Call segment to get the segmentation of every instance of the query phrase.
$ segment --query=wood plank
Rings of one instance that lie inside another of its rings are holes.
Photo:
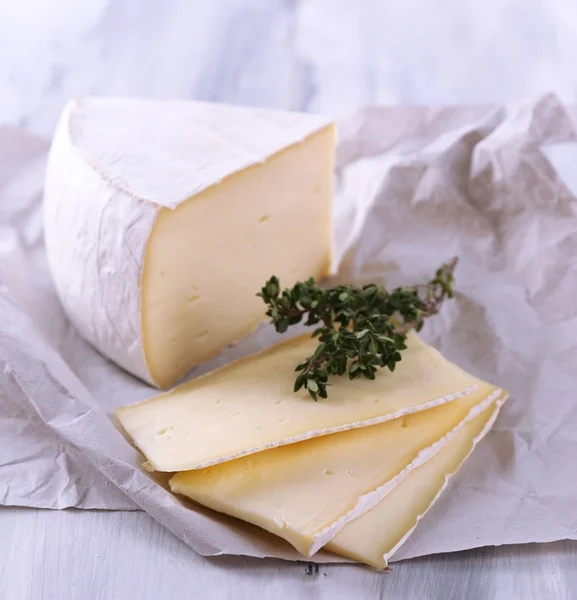
[[[159,600],[179,598],[198,598],[247,600],[274,597],[280,600],[298,598],[344,599],[357,598],[402,598],[406,599],[499,598],[531,600],[569,598],[577,592],[577,542],[487,548],[456,554],[432,556],[394,564],[392,572],[382,573],[358,565],[322,565],[226,556],[207,559],[199,556],[143,512],[65,511],[1,508],[0,513],[0,597],[4,600],[106,600],[132,598],[143,600]]]

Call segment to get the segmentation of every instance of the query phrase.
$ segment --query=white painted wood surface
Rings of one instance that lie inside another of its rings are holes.
[[[463,553],[427,557],[393,565],[393,572],[383,573],[359,566],[318,565],[233,557],[201,558],[145,513],[134,512],[68,511],[45,511],[5,508],[0,510],[0,599],[5,600],[97,600],[221,599],[252,600],[256,598],[303,599],[357,599],[373,598],[413,600],[501,599],[546,600],[575,598],[577,589],[577,543],[569,542],[518,547],[487,548]]]
[[[283,108],[302,109],[341,115],[373,103],[475,103],[500,102],[553,89],[569,102],[577,100],[577,2],[571,0],[301,0],[85,0],[1,0],[0,5],[0,121],[22,126],[38,133],[51,134],[62,105],[73,95],[88,93],[193,98]]]
[[[0,0],[0,121],[50,136],[62,105],[72,96],[85,93],[191,98],[340,114],[374,103],[455,103],[500,102],[552,89],[569,101],[577,100],[577,3],[573,0],[444,0],[210,0],[17,0]],[[458,598],[549,599],[577,597],[577,542],[483,549],[455,555],[429,557],[395,565],[392,573],[381,574],[359,566],[324,566],[228,557],[203,559],[143,513],[82,511],[46,511],[0,508],[0,600],[73,600],[219,598],[416,598]]]

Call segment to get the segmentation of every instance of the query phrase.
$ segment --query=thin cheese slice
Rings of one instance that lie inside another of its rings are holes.
[[[255,524],[287,540],[303,555],[309,556],[327,543],[345,524],[373,507],[413,470],[441,449],[451,438],[457,429],[495,400],[499,390],[483,382],[477,391],[453,402],[374,426],[321,437],[287,447],[278,448],[205,469],[178,473],[169,480],[171,489],[209,507]]]
[[[44,216],[47,257],[62,306],[81,334],[105,355],[136,376],[161,388],[169,387],[190,369],[236,341],[266,318],[263,301],[255,295],[269,277],[276,274],[284,287],[309,277],[322,278],[330,272],[332,257],[331,213],[335,131],[330,119],[314,115],[212,103],[141,99],[88,97],[72,101],[63,112],[50,152],[45,183]]]
[[[453,400],[473,390],[479,381],[445,359],[440,353],[425,344],[414,334],[409,337],[408,346],[395,372],[379,370],[376,380],[361,379],[350,382],[345,376],[335,380],[328,399],[314,402],[305,390],[294,393],[295,366],[314,352],[318,342],[307,335],[278,344],[264,352],[230,364],[180,386],[169,392],[136,405],[117,409],[116,414],[123,427],[149,461],[148,469],[172,472],[206,467],[245,455],[327,434],[381,422]]]
[[[421,519],[441,495],[451,476],[455,474],[477,444],[488,432],[506,399],[504,392],[497,401],[463,426],[449,443],[437,454],[411,473],[402,483],[388,495],[373,509],[346,525],[325,548],[345,557],[362,562],[380,569],[387,568],[387,562],[407,539],[417,526]]]

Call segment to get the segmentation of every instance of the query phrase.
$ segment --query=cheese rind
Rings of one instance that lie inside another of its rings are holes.
[[[54,137],[46,172],[44,211],[46,250],[56,289],[66,313],[83,336],[110,359],[140,378],[161,388],[171,385],[195,364],[200,363],[255,327],[264,317],[264,304],[254,295],[273,273],[287,286],[310,276],[320,279],[330,271],[332,252],[331,207],[335,131],[328,119],[319,116],[208,103],[108,98],[86,98],[71,102],[64,111]],[[306,226],[297,215],[307,213]],[[234,311],[230,305],[230,294],[234,295]]]
[[[477,444],[488,432],[498,415],[500,409],[507,397],[502,391],[497,400],[463,426],[446,446],[417,469],[410,473],[404,481],[371,510],[348,523],[324,548],[340,555],[380,569],[386,568],[389,560],[413,532],[422,518],[442,494],[452,476],[458,471]]]
[[[202,468],[279,446],[349,429],[375,424],[448,402],[474,391],[479,381],[442,357],[440,353],[420,340],[415,333],[408,337],[408,347],[395,371],[380,369],[375,380],[360,379],[351,382],[347,377],[336,378],[328,399],[317,402],[312,401],[305,390],[293,393],[295,366],[315,351],[317,340],[305,335],[278,344],[260,353],[230,364],[182,385],[167,393],[138,404],[117,409],[116,414],[122,426],[146,457],[152,470],[171,472]]]
[[[205,469],[178,473],[169,480],[171,489],[209,507],[255,524],[287,540],[306,557],[313,554],[330,540],[349,522],[372,508],[413,470],[431,457],[452,439],[460,427],[494,401],[500,391],[488,384],[480,383],[479,390],[465,397],[443,405],[373,426],[325,436],[290,446],[281,447]]]

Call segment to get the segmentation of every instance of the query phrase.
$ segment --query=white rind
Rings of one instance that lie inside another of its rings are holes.
[[[47,256],[56,290],[67,315],[82,336],[109,358],[131,373],[152,384],[144,358],[140,312],[140,286],[146,242],[158,212],[158,206],[138,200],[113,187],[85,161],[72,142],[69,132],[70,115],[76,105],[72,103],[67,106],[58,125],[49,155],[44,198],[44,226]]]
[[[314,536],[313,540],[310,546],[308,556],[310,557],[332,540],[348,523],[364,514],[373,508],[397,487],[410,473],[433,457],[455,438],[461,428],[491,405],[503,393],[501,389],[497,390],[472,408],[464,419],[454,428],[432,445],[420,451],[414,460],[398,474],[381,486],[360,497],[352,510],[342,516],[336,521]]]
[[[272,155],[303,140],[331,123],[330,119],[319,115],[235,106],[218,103],[163,100],[147,100],[103,97],[99,98],[83,98],[74,102],[69,119],[69,133],[72,144],[89,164],[112,186],[136,199],[173,209],[199,192],[248,167],[263,162]]]
[[[463,459],[455,471],[446,475],[443,484],[425,511],[418,516],[415,524],[389,552],[383,555],[383,559],[386,567],[390,559],[399,549],[413,533],[421,520],[433,506],[441,496],[448,485],[449,481],[459,470],[475,449],[477,445],[486,435],[491,429],[499,414],[501,408],[508,398],[505,396],[495,401],[496,409],[487,422],[482,430],[474,439],[470,450]],[[501,395],[504,393],[503,390],[499,390]]]
[[[318,430],[311,430],[302,434],[268,443],[209,461],[203,462],[186,470],[197,470],[213,466],[253,454],[285,445],[297,443],[321,436],[378,424],[432,408],[468,395],[477,390],[478,386],[474,384],[464,390],[438,398],[422,404],[404,408],[393,413],[365,420],[351,423],[340,426]],[[151,472],[160,469],[151,460],[142,464],[144,469]],[[134,438],[135,445],[140,448],[138,439]]]
[[[141,287],[146,243],[161,207],[173,209],[199,192],[252,165],[263,162],[273,154],[299,142],[331,123],[327,118],[308,114],[238,107],[213,103],[112,98],[82,98],[69,103],[61,116],[49,155],[45,185],[44,214],[47,257],[57,292],[66,313],[79,332],[103,354],[134,375],[155,386],[145,361],[141,323]]]

